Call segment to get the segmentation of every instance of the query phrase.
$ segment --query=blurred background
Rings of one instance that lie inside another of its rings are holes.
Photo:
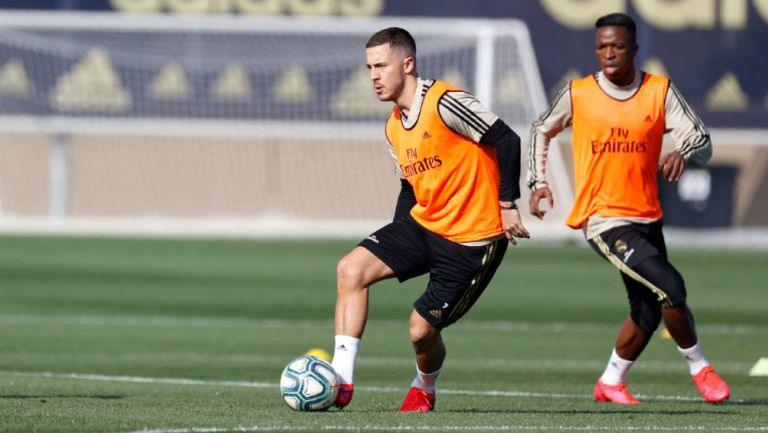
[[[671,77],[710,130],[716,148],[709,167],[689,170],[678,184],[661,183],[662,200],[673,241],[768,246],[768,4],[767,0],[533,0],[527,1],[303,0],[1,0],[0,9],[0,231],[7,233],[61,233],[260,237],[363,236],[391,218],[399,185],[382,133],[390,106],[376,101],[364,65],[364,44],[372,32],[394,24],[409,29],[417,39],[420,75],[463,86],[514,127],[527,145],[530,125],[548,105],[548,97],[565,82],[597,70],[593,49],[595,18],[615,10],[631,14],[638,21],[639,68]],[[579,238],[562,224],[572,196],[569,134],[560,134],[549,165],[558,204],[545,223],[530,222],[533,235],[542,240]],[[695,229],[716,233],[716,237],[690,236]]]

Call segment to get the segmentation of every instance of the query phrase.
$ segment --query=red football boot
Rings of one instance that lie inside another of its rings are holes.
[[[334,405],[339,408],[343,408],[349,404],[352,398],[354,390],[354,384],[339,384],[339,388],[336,400],[335,399]]]
[[[417,387],[411,387],[404,400],[399,410],[402,412],[422,412],[433,411],[435,404],[435,394],[427,392]]]
[[[595,401],[602,402],[610,402],[620,404],[639,404],[640,402],[626,389],[627,385],[626,383],[621,383],[617,385],[608,385],[604,383],[599,378],[593,390],[593,394]]]
[[[692,377],[699,391],[706,401],[713,403],[717,403],[726,399],[730,396],[730,390],[728,385],[717,374],[711,365],[703,368],[699,373]]]

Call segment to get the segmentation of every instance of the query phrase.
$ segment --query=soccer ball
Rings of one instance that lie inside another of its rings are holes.
[[[299,411],[320,411],[325,410],[332,406],[337,397],[339,385],[339,377],[331,365],[318,357],[303,355],[289,362],[282,373],[280,383],[280,391],[284,400],[291,409]]]

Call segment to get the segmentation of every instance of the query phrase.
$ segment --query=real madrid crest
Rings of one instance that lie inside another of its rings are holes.
[[[627,243],[620,239],[615,241],[614,246],[615,250],[619,253],[623,253],[627,251],[628,247]]]

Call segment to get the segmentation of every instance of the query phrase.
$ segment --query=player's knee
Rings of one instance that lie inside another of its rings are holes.
[[[409,329],[410,340],[414,344],[419,344],[423,343],[429,339],[429,332],[422,327],[416,326],[415,327],[412,323]]]
[[[427,344],[437,338],[439,338],[440,330],[432,325],[424,319],[417,313],[414,313],[410,319],[409,333],[412,343],[416,345],[421,344]]]
[[[351,255],[347,255],[340,260],[337,265],[337,286],[339,291],[349,290],[359,286],[362,287],[361,283],[364,272],[363,266],[352,258]]]
[[[659,305],[643,304],[633,308],[632,309],[630,314],[632,319],[639,328],[649,333],[653,333],[658,327],[662,319],[661,307]]]
[[[678,272],[673,268],[664,274],[662,286],[667,299],[662,300],[665,307],[669,307],[683,305],[686,303],[687,293],[684,281],[679,272]]]
[[[664,296],[659,298],[659,302],[665,307],[681,305],[685,303],[687,295],[685,284],[682,276],[671,264],[661,257],[656,256],[640,263],[635,270],[649,280],[659,289],[663,292]]]

